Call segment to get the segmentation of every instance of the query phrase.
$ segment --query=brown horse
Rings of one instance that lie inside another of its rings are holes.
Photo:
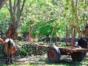
[[[16,46],[14,42],[11,38],[7,38],[4,43],[4,51],[6,55],[6,64],[8,64],[12,63],[12,55],[16,53]]]

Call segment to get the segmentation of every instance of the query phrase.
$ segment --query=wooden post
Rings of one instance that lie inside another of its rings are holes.
[[[74,40],[74,28],[72,26],[72,34],[71,45],[71,53],[73,53],[73,49],[75,45]]]
[[[66,47],[68,44],[67,45],[68,42],[68,27],[66,25]]]
[[[58,46],[57,39],[57,35],[55,38],[56,40],[55,45]]]
[[[56,36],[55,38],[56,40],[55,45],[58,46],[57,40],[57,36],[55,33]],[[55,25],[54,30],[55,32],[56,33],[56,27]]]

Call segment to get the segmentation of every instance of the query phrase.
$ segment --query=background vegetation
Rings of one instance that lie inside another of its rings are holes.
[[[88,17],[88,0],[8,0],[5,5],[1,8],[0,13],[0,38],[1,36],[4,40],[8,35],[8,32],[9,30],[12,31],[11,37],[16,39],[17,40],[19,39],[28,41],[29,34],[27,33],[31,32],[30,36],[33,37],[35,42],[39,42],[37,41],[43,38],[56,38],[54,37],[65,38],[66,36],[66,27],[68,27],[68,36],[70,39],[72,31],[72,26],[75,30],[75,37],[78,38],[79,38],[80,34],[80,31],[83,31],[85,28],[86,23],[87,25]],[[26,46],[24,46],[20,48],[18,48],[20,52],[20,54],[22,57],[34,54],[34,56],[37,50],[36,49],[40,50],[41,49],[35,48],[36,51],[34,51],[32,52],[30,47],[25,44],[27,42],[22,42],[22,44]],[[69,65],[68,63],[64,64],[63,63],[59,64],[54,64],[50,63],[46,60],[44,59],[40,59],[40,61],[36,61],[36,62],[40,62],[44,61],[48,64],[43,63],[43,64],[53,66],[57,65],[64,66],[69,66],[73,64],[71,64]],[[2,46],[1,49],[0,48],[2,55],[1,53],[0,58],[4,57],[3,48]],[[74,65],[88,65],[86,60],[86,62],[84,63],[77,63]],[[40,52],[41,55],[46,53],[44,52]],[[21,43],[16,43],[20,46]],[[65,43],[62,43],[63,46],[65,46]],[[31,28],[31,25],[35,25],[33,26]],[[30,52],[31,50],[31,53],[27,53]],[[20,63],[17,64],[20,65]],[[27,64],[28,66],[30,65],[28,64]],[[14,65],[13,65],[11,66],[16,66]],[[34,66],[33,64],[32,66]],[[33,51],[33,48],[32,49]]]
[[[24,32],[25,34],[26,32],[27,36],[30,28],[28,27],[32,24],[36,24],[35,28],[34,26],[33,29],[31,36],[36,37],[37,35],[37,37],[41,35],[45,37],[50,37],[52,35],[52,38],[53,37],[57,36],[58,37],[65,37],[66,29],[65,30],[66,26],[68,26],[68,30],[69,36],[70,38],[70,33],[72,32],[70,26],[71,25],[72,25],[78,30],[79,27],[81,31],[82,30],[83,30],[87,20],[88,12],[87,13],[88,7],[88,1],[86,0],[46,0],[48,1],[44,0],[42,1],[40,0],[30,0],[25,2],[25,7],[24,5],[23,11],[21,15],[20,21],[18,22],[18,26],[16,32],[17,30],[18,36],[24,37],[23,36]],[[10,17],[11,19],[10,13],[7,7],[9,3],[7,2],[0,11],[0,24],[1,26],[0,31],[1,35],[0,33],[1,37],[3,33],[4,34],[6,34],[6,33],[9,28],[11,20]],[[24,1],[20,1],[21,4]],[[53,35],[52,34],[52,31],[54,32]],[[11,2],[14,3],[14,0]],[[56,30],[53,31],[53,29],[54,29]],[[16,13],[15,17],[17,15]],[[16,23],[15,25],[17,25]],[[21,8],[21,5],[20,6]]]

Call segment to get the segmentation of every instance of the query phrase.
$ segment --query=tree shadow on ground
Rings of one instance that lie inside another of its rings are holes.
[[[65,59],[67,58],[62,59],[57,63],[53,63],[49,61],[47,57],[41,57],[43,56],[39,57],[41,56],[35,57],[36,56],[33,57],[29,58],[31,57],[27,58],[23,58],[19,59],[22,60],[18,62],[17,60],[12,60],[14,61],[14,65],[16,66],[21,64],[22,65],[28,64],[29,66],[29,64],[35,66],[42,66],[40,65],[45,66],[49,66],[47,65],[52,66],[88,66],[88,63],[84,61],[80,62],[73,62],[72,59]],[[5,59],[0,59],[0,66],[5,66],[6,64],[5,63]],[[18,57],[17,59],[19,60]],[[25,61],[25,59],[26,59],[26,60]]]
[[[81,62],[75,62],[71,60],[60,60],[60,61],[56,63],[50,62],[47,58],[45,61],[46,64],[52,65],[56,65],[69,66],[88,66],[88,64],[84,64]]]

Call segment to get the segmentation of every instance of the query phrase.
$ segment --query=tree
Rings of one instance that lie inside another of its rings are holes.
[[[9,0],[7,4],[6,4],[8,9],[10,13],[10,20],[9,27],[6,33],[6,37],[9,37],[15,39],[17,34],[16,30],[18,27],[20,22],[20,18],[25,4],[26,0]]]
[[[84,21],[85,23],[86,21],[87,16],[86,18],[88,11],[87,13],[88,7],[88,1],[86,0],[36,0],[36,2],[33,0],[28,0],[28,1],[25,8],[24,7],[24,11],[22,15],[22,22],[24,22],[20,24],[22,24],[22,32],[28,32],[28,26],[32,24],[36,24],[36,28],[35,29],[38,33],[38,34],[42,35],[47,36],[51,35],[52,29],[54,26],[58,26],[56,28],[56,33],[58,37],[65,37],[65,35],[66,29],[63,28],[67,28],[65,27],[68,26],[68,30],[69,36],[70,38],[71,31],[72,33],[70,26],[69,27],[70,23],[73,27],[75,27],[78,32],[81,32],[78,30],[82,30],[84,25]],[[31,32],[33,33],[34,32],[35,34],[35,31]],[[76,33],[77,37],[79,36]],[[54,33],[54,35],[53,38],[55,35]]]
[[[4,4],[5,4],[7,0],[0,0],[0,10],[1,8]]]
[[[61,16],[62,12],[62,8],[64,8],[60,6],[62,6],[61,3],[62,5],[62,1],[58,0],[58,3],[57,0],[53,1],[54,0],[41,0],[43,1],[39,0],[36,0],[36,4],[34,0],[30,0],[26,3],[30,3],[25,5],[26,7],[25,6],[22,16],[23,14],[22,19],[23,20],[22,23],[23,21],[22,26],[22,31],[28,32],[26,31],[28,31],[28,27],[26,27],[32,24],[36,24],[36,26],[35,30],[39,32],[40,35],[43,35],[49,37],[49,36],[51,33],[54,26],[56,25],[57,27],[57,31],[60,31],[57,33],[60,34],[59,32],[62,32],[59,30],[58,29],[60,29],[60,26],[58,26],[62,24],[62,21],[60,21],[62,14]],[[56,4],[57,3],[59,4]]]
[[[87,13],[88,5],[88,1],[86,0],[66,0],[64,3],[63,1],[64,5],[64,9],[65,9],[63,13],[64,16],[62,16],[66,18],[64,18],[66,22],[66,23],[72,27],[74,27],[75,31],[76,30],[75,34],[77,35],[78,32],[78,38],[79,36],[80,38],[81,30],[83,30],[88,16],[87,17],[88,11]],[[69,33],[70,33],[70,32],[69,31]]]

